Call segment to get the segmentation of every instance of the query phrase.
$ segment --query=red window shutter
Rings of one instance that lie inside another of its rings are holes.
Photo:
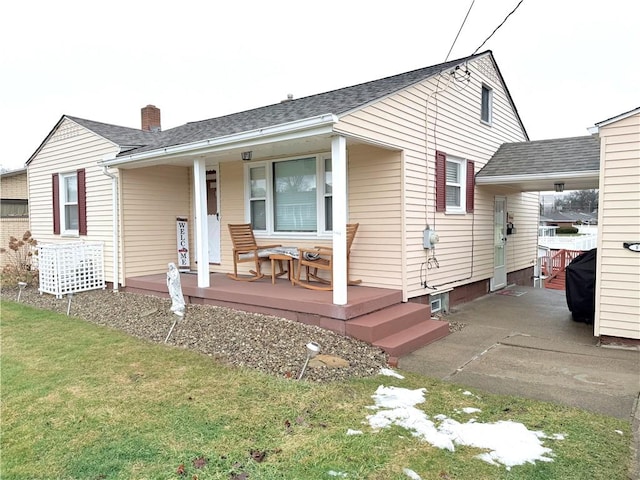
[[[436,212],[442,212],[446,211],[446,154],[437,150],[436,152]]]
[[[52,197],[53,219],[53,233],[57,235],[60,234],[60,216],[59,193],[59,177],[57,173],[52,174]]]
[[[474,197],[475,177],[474,162],[470,160],[467,160],[466,183],[466,212],[470,213],[474,212]]]
[[[85,169],[78,169],[77,172],[78,198],[78,206],[79,228],[79,235],[87,235],[86,201],[86,180]]]

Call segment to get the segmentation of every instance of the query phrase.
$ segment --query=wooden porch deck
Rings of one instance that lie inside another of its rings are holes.
[[[237,281],[219,273],[210,273],[210,288],[197,287],[197,275],[193,273],[181,273],[182,290],[187,304],[205,304],[222,306],[242,311],[273,315],[335,331],[343,335],[349,335],[380,347],[392,357],[398,357],[445,336],[448,332],[448,323],[430,319],[429,306],[413,303],[402,303],[402,292],[398,290],[356,286],[348,286],[348,303],[344,305],[333,305],[332,291],[316,291],[293,285],[285,278],[278,278],[272,285],[270,275],[253,282]],[[165,274],[157,274],[127,278],[123,291],[169,297]]]

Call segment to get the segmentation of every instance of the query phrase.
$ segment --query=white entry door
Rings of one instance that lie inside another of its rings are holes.
[[[506,197],[495,196],[494,207],[494,274],[490,284],[491,292],[503,288],[507,285],[506,258],[506,243],[507,239],[506,232]]]
[[[207,198],[207,213],[208,235],[208,249],[209,263],[220,263],[220,214],[218,206],[218,184],[217,171],[213,170],[208,170],[206,176]]]

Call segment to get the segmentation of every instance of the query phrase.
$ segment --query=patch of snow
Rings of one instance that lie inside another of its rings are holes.
[[[454,444],[470,446],[490,450],[476,457],[489,463],[505,465],[508,470],[513,466],[539,461],[552,462],[552,450],[542,445],[541,438],[547,438],[544,432],[528,430],[523,424],[511,421],[500,421],[493,423],[480,423],[472,421],[462,424],[443,415],[433,417],[441,423],[437,425],[422,411],[414,406],[424,402],[426,389],[411,390],[397,387],[385,387],[380,385],[372,397],[376,404],[368,408],[379,410],[373,415],[366,416],[372,428],[379,429],[397,425],[407,429],[414,435],[439,448],[455,451]],[[561,434],[556,434],[557,440],[565,437]]]
[[[360,430],[358,430],[348,429],[346,435],[360,435],[364,433]]]
[[[465,413],[470,414],[478,412],[481,412],[481,409],[476,408],[472,407],[466,407],[461,410]]]
[[[408,468],[404,468],[403,471],[404,474],[408,477],[413,480],[422,480],[420,476],[414,471]]]
[[[401,379],[404,379],[405,377],[399,374],[393,370],[388,368],[381,368],[380,373],[382,375],[389,376]]]
[[[552,454],[552,450],[542,445],[539,436],[540,432],[530,431],[521,423],[510,421],[500,421],[493,423],[468,423],[462,424],[452,419],[447,419],[438,427],[441,432],[446,434],[458,445],[464,445],[491,450],[478,457],[489,463],[496,462],[509,467],[526,463],[533,463],[537,460],[547,462],[554,461],[546,455]]]
[[[346,478],[348,475],[347,473],[343,472],[339,472],[331,470],[327,472],[329,474],[327,475],[338,477]]]

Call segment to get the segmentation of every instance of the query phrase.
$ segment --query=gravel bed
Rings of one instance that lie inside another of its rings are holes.
[[[348,361],[348,367],[332,368],[325,366],[308,367],[304,375],[305,380],[319,382],[327,382],[356,377],[367,377],[375,375],[387,364],[387,357],[383,351],[366,343],[328,330],[273,316],[243,312],[216,306],[188,305],[185,317],[178,321],[167,344],[200,352],[232,365],[253,368],[275,376],[297,378],[306,358],[306,344],[312,341],[321,345],[321,354],[335,356]],[[152,296],[106,290],[95,290],[72,295],[70,314],[91,322],[123,331],[135,337],[158,343],[163,343],[176,317],[170,310],[171,300]],[[40,295],[35,287],[28,287],[21,294],[20,302],[44,309],[66,314],[68,303],[67,297],[60,299],[48,294]],[[2,299],[17,300],[17,288],[2,288],[1,295]]]

